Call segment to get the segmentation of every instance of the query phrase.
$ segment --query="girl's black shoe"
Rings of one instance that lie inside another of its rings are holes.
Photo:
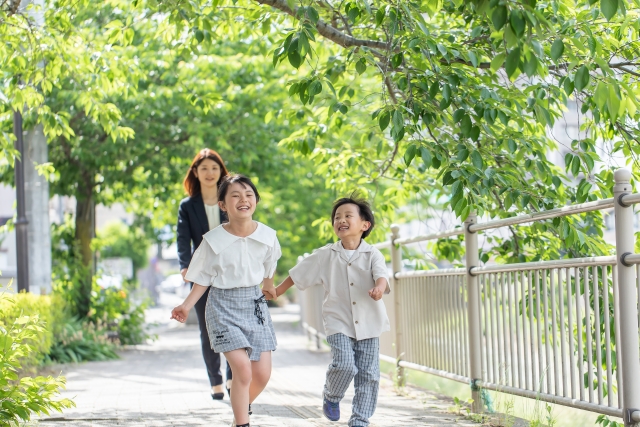
[[[213,400],[223,400],[224,398],[224,393],[211,393],[211,396]]]

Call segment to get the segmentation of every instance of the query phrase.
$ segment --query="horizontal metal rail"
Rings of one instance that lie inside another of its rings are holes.
[[[569,398],[543,393],[506,386],[498,385],[481,381],[480,381],[475,384],[480,387],[495,391],[543,401],[581,409],[589,411],[616,417],[622,417],[623,413],[623,409],[609,407]]]
[[[389,241],[383,241],[385,242],[381,242],[371,245],[375,248],[379,250],[384,249],[390,249],[392,245],[393,244]]]
[[[610,209],[614,207],[614,198],[605,199],[581,204],[571,205],[560,208],[543,211],[474,224],[469,227],[469,231],[474,232],[514,225],[550,219],[588,212],[606,209]],[[458,227],[449,230],[433,233],[398,239],[393,242],[394,244],[405,245],[424,241],[441,239],[464,234],[464,228]],[[640,193],[636,194],[630,194],[622,198],[622,202],[629,205],[635,203],[640,203]]]
[[[469,269],[470,274],[475,276],[484,273],[512,272],[519,271],[525,271],[545,269],[558,268],[584,267],[591,266],[616,265],[616,260],[615,256],[600,256],[596,257],[577,258],[558,260],[523,263],[503,264],[498,264],[479,267],[473,267]]]
[[[623,195],[620,199],[621,204],[624,206],[630,206],[634,204],[640,203],[640,193],[634,193],[636,194],[631,194]]]
[[[414,236],[416,237],[398,239],[394,240],[393,244],[403,245],[407,245],[412,243],[416,243],[424,241],[441,239],[460,235],[464,235],[464,229],[460,227],[449,230],[435,233],[422,235]]]
[[[469,231],[474,232],[490,229],[494,229],[512,225],[520,224],[566,216],[582,213],[606,209],[615,207],[613,198],[609,198],[592,202],[567,206],[560,208],[554,209],[528,214],[503,219],[495,220],[474,224],[469,227]]]
[[[621,258],[621,262],[626,265],[629,265],[640,264],[640,254],[623,254]]]
[[[466,384],[469,384],[470,381],[468,377],[462,376],[455,374],[442,370],[435,369],[412,363],[404,361],[398,362],[398,366],[422,372],[434,375]]]
[[[396,279],[408,278],[421,277],[444,276],[449,276],[466,275],[466,269],[462,268],[450,268],[448,269],[420,270],[405,272],[396,273],[395,276]]]

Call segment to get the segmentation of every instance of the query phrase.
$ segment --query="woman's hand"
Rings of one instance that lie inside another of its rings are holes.
[[[189,312],[184,305],[180,304],[182,305],[177,306],[172,310],[171,315],[171,319],[174,319],[182,323],[185,323],[187,319]]]
[[[185,277],[188,270],[187,268],[184,268],[180,270],[180,274],[182,275],[184,281],[185,280],[186,282]]]

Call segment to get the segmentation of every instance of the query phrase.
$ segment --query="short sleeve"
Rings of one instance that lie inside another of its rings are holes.
[[[384,257],[380,251],[374,250],[372,253],[372,259],[371,263],[372,275],[375,283],[379,278],[385,278],[387,281],[387,288],[384,293],[390,293],[389,272]]]
[[[314,253],[304,258],[294,267],[289,271],[289,275],[298,289],[304,290],[313,286],[323,284],[323,282],[320,274],[321,260],[321,251],[315,251]]]
[[[278,240],[276,236],[274,246],[270,247],[264,262],[264,278],[272,278],[275,273],[278,261],[282,254],[280,245]]]
[[[214,274],[210,267],[212,264],[212,258],[216,257],[216,256],[207,241],[204,239],[193,255],[184,279],[202,286],[211,286],[211,280]]]

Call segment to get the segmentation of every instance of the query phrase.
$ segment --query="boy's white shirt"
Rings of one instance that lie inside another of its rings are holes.
[[[230,233],[221,225],[208,232],[203,236],[203,240],[193,256],[184,279],[203,286],[212,286],[217,288],[226,289],[255,286],[261,284],[264,278],[271,278],[275,273],[277,262],[281,255],[281,249],[276,235],[276,231],[261,223],[257,222],[258,226],[252,234],[243,238]]]
[[[357,340],[379,337],[383,332],[390,330],[390,325],[383,300],[375,301],[367,294],[375,285],[376,280],[383,277],[389,281],[388,271],[383,255],[375,248],[363,240],[350,258],[340,241],[318,249],[298,263],[289,273],[297,288],[303,290],[315,285],[324,286],[323,317],[326,336],[341,333]],[[389,293],[391,288],[387,287],[385,293]]]

